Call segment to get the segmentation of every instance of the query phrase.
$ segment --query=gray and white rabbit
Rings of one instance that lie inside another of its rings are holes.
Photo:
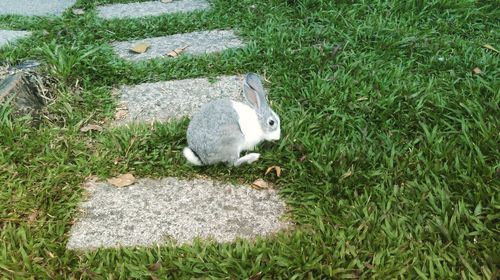
[[[257,160],[261,154],[255,153],[250,153],[240,158],[240,153],[245,150],[251,150],[258,144],[264,140],[278,140],[280,136],[280,121],[279,117],[268,104],[266,98],[266,93],[258,76],[253,73],[248,73],[243,84],[243,94],[248,104],[233,101],[228,98],[223,98],[212,101],[202,106],[199,112],[195,114],[190,122],[187,132],[188,147],[184,147],[183,154],[190,163],[200,166],[224,162],[230,166],[238,166],[244,163],[251,163]]]

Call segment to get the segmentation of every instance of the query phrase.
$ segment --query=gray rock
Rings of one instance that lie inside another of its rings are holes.
[[[10,0],[0,0],[0,15],[10,15],[33,16],[60,16],[68,8],[72,6],[76,3],[76,0]]]
[[[39,63],[35,61],[28,61],[14,67],[9,67],[8,65],[0,66],[0,104],[8,104],[13,107],[15,115],[23,115],[32,113],[44,106],[48,98],[47,95],[50,95],[50,89],[49,84],[43,76],[42,76],[36,71]]]
[[[116,121],[116,124],[124,124],[134,122],[167,121],[171,119],[178,119],[186,116],[190,116],[200,108],[204,104],[212,100],[223,97],[228,97],[234,100],[242,100],[242,77],[234,76],[221,76],[211,82],[206,78],[200,78],[152,83],[148,83],[132,86],[123,86],[119,91],[120,100],[122,105],[128,109],[128,114],[125,118]]]
[[[181,244],[190,244],[195,238],[214,240],[218,242],[230,242],[238,238],[250,239],[275,233],[290,226],[289,222],[283,221],[282,217],[285,213],[287,207],[274,189],[256,190],[244,185],[238,186],[207,180],[183,180],[175,178],[165,178],[160,180],[140,179],[134,185],[122,188],[116,188],[106,183],[89,182],[85,184],[90,194],[90,199],[80,205],[80,215],[71,230],[67,245],[68,249],[86,250],[104,247],[137,246],[151,246],[171,241]]]
[[[189,33],[170,35],[172,36],[157,37],[113,43],[112,45],[116,53],[122,58],[134,61],[149,59],[160,57],[169,57],[166,55],[174,49],[186,47],[180,55],[198,55],[222,51],[231,48],[239,48],[244,46],[244,43],[236,36],[232,30],[213,30],[211,31],[201,31]],[[146,42],[152,45],[145,53],[139,54],[130,51],[130,49],[140,42]]]
[[[31,35],[31,32],[25,31],[5,30],[0,30],[0,47],[1,47],[9,43],[12,43],[19,39],[27,37]]]
[[[169,3],[163,3],[159,1],[142,2],[123,4],[114,4],[98,6],[97,10],[99,17],[106,19],[123,18],[137,18],[151,16],[158,16],[163,14],[167,14],[181,12],[190,12],[200,10],[205,10],[209,8],[208,2],[204,0],[177,0]]]

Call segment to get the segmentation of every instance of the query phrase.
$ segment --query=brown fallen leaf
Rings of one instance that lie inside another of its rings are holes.
[[[262,273],[263,275],[262,271],[260,271],[258,272],[249,278],[249,280],[260,280],[262,277]]]
[[[116,108],[115,116],[115,120],[120,120],[125,119],[128,115],[128,107],[127,109],[126,105],[122,104]]]
[[[145,42],[141,42],[139,43],[138,43],[131,48],[130,47],[130,51],[140,54],[146,52],[147,50],[151,45],[150,43]]]
[[[268,168],[267,169],[265,173],[265,175],[266,175],[272,171],[273,170],[275,170],[277,177],[280,177],[281,175],[282,170],[280,166],[272,166]]]
[[[80,127],[80,132],[97,131],[102,132],[103,130],[103,128],[101,126],[93,124],[89,124],[91,125],[87,125],[81,128]]]
[[[127,173],[129,174],[124,174],[107,180],[110,184],[116,187],[125,187],[134,184],[136,181],[135,177],[131,174]]]
[[[187,44],[186,46],[177,48],[167,53],[167,56],[174,57],[176,57],[180,55],[188,46]]]
[[[264,180],[260,178],[256,180],[252,183],[251,187],[258,190],[267,189],[269,188],[269,183],[268,183]]]
[[[343,174],[340,178],[340,180],[342,180],[348,177],[352,176],[353,172],[352,173],[352,168],[353,167],[349,168],[347,172]]]
[[[148,269],[151,271],[158,271],[161,267],[161,263],[159,262],[157,262],[155,263],[151,265],[150,265]]]
[[[38,215],[38,211],[36,210],[32,212],[28,217],[28,224],[29,224],[33,223],[36,219]]]
[[[367,269],[372,269],[372,271],[375,267],[375,266],[367,262],[364,263],[365,267],[369,268]]]
[[[75,9],[72,9],[73,14],[76,15],[83,15],[85,14],[85,10],[83,9],[77,8],[73,8]]]
[[[487,44],[483,44],[485,45],[481,45],[485,48],[488,49],[497,53],[500,53],[500,51],[499,51],[492,46],[493,45]]]
[[[476,66],[473,70],[473,73],[477,75],[482,73],[481,69],[477,67]]]

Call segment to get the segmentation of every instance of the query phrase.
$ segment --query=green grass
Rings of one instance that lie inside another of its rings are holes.
[[[0,59],[13,63],[28,58],[45,62],[44,71],[58,80],[57,97],[47,108],[39,125],[33,128],[30,118],[15,119],[7,106],[0,109],[0,278],[97,279],[164,278],[247,278],[258,275],[266,279],[339,278],[365,278],[496,279],[499,275],[500,235],[500,132],[499,54],[481,47],[486,42],[500,49],[497,1],[428,1],[212,0],[212,11],[137,20],[102,21],[96,17],[93,0],[79,0],[77,6],[88,9],[85,16],[75,16],[68,12],[61,18],[0,17],[0,28],[31,30],[34,36],[0,52]],[[192,246],[105,250],[82,253],[65,250],[65,246],[78,203],[84,198],[80,185],[89,174],[104,178],[128,171],[142,177],[182,176],[190,177],[201,173],[221,180],[249,182],[262,174],[269,165],[280,165],[285,172],[281,178],[270,177],[291,207],[296,229],[267,239],[220,244],[198,243]],[[194,168],[186,164],[181,154],[188,121],[108,130],[101,133],[80,133],[79,128],[87,123],[108,122],[113,118],[115,102],[110,90],[117,85],[195,77],[241,73],[255,71],[266,76],[272,102],[282,119],[283,140],[276,144],[265,144],[259,147],[262,157],[256,164],[236,169],[227,169],[223,166]],[[248,48],[195,58],[187,57],[134,64],[117,59],[106,42],[228,27],[236,28],[248,43]],[[155,262],[162,264],[159,270],[148,269]],[[472,74],[473,67],[480,67],[482,74]],[[338,45],[342,46],[335,55],[331,53]],[[98,3],[124,2],[105,0]]]

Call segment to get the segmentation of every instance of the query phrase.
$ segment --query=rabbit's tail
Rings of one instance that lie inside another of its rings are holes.
[[[198,166],[202,166],[203,164],[200,159],[196,154],[196,153],[192,151],[189,147],[185,147],[183,150],[183,154],[186,159],[192,164]]]

